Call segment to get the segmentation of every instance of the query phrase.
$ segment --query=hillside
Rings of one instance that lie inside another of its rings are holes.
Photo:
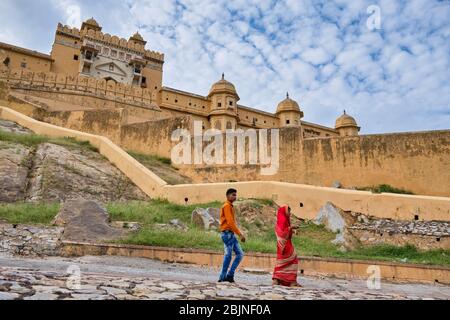
[[[26,129],[12,122],[0,120],[0,181],[0,202],[39,201],[51,202],[77,198],[91,199],[103,202],[129,200],[148,200],[147,196],[93,147],[89,144],[66,138],[51,138],[37,135]]]

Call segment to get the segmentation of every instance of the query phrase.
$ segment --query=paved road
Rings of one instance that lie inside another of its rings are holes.
[[[217,284],[218,271],[214,269],[189,265],[165,263],[148,259],[108,256],[88,256],[79,258],[48,257],[40,259],[34,258],[0,257],[0,299],[167,299],[368,299],[450,299],[450,286],[437,285],[381,283],[381,289],[368,289],[365,280],[343,280],[328,278],[300,277],[299,281],[304,288],[296,289],[271,286],[270,274],[261,275],[239,272],[236,276],[236,284]]]

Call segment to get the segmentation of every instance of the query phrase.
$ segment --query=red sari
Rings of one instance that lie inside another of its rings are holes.
[[[289,286],[293,283],[297,283],[298,263],[297,255],[294,248],[291,240],[292,236],[292,231],[289,217],[287,215],[288,206],[283,206],[278,209],[277,216],[277,223],[275,228],[275,232],[277,237],[277,260],[272,279],[278,280],[281,285]]]

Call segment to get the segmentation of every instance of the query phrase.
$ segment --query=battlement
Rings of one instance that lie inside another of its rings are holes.
[[[136,52],[145,56],[146,58],[157,61],[164,64],[164,54],[154,51],[145,49],[145,45],[114,36],[110,36],[112,35],[98,31],[84,29],[80,31],[78,28],[72,27],[59,23],[57,27],[56,33],[71,37],[78,38],[76,39],[88,38],[92,40],[102,42],[111,46],[114,46],[123,49]]]
[[[72,76],[64,74],[48,72],[34,72],[23,69],[15,69],[11,70],[0,66],[0,82],[7,82],[12,88],[23,89],[31,89],[36,90],[74,93],[82,95],[90,95],[110,100],[121,103],[136,105],[150,109],[159,110],[159,107],[155,104],[156,100],[157,92],[147,89],[115,82],[111,80],[97,79],[84,76]]]

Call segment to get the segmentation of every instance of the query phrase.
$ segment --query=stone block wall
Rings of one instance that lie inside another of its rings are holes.
[[[21,225],[5,223],[0,223],[0,254],[9,256],[10,255],[39,256],[54,256],[59,255],[61,246],[60,240],[64,229],[60,227],[42,227]]]

